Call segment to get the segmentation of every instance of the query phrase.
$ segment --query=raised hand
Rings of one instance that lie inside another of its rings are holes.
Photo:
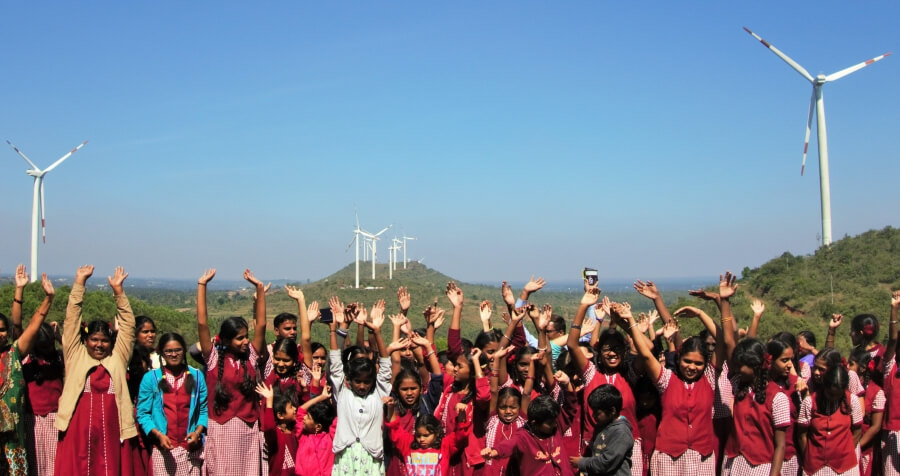
[[[384,321],[385,317],[384,316],[385,302],[383,299],[377,301],[373,306],[370,312],[371,321],[370,323],[370,327],[375,330],[380,329]]]
[[[243,278],[258,288],[260,287],[264,287],[262,282],[257,278],[254,275],[249,269],[245,269],[243,273]]]
[[[312,382],[319,383],[321,379],[323,371],[321,364],[314,363],[311,369],[310,368],[310,373],[312,378]]]
[[[727,299],[731,297],[735,293],[739,286],[736,282],[737,277],[730,272],[731,271],[726,271],[724,277],[720,274],[719,287],[719,296],[723,299]]]
[[[509,306],[514,306],[516,301],[514,294],[511,288],[506,281],[503,281],[501,285],[501,292],[504,302]]]
[[[541,310],[537,319],[536,323],[536,327],[540,330],[545,330],[549,324],[552,313],[552,308],[549,304],[545,304]]]
[[[673,315],[678,317],[697,318],[702,316],[703,311],[697,307],[689,306],[685,306],[676,310]]]
[[[455,282],[448,282],[446,289],[446,295],[451,304],[454,308],[458,308],[462,307],[464,299],[463,291],[457,286]]]
[[[539,318],[541,310],[535,305],[531,303],[529,303],[526,307],[527,312],[529,317],[533,320],[535,320]]]
[[[596,304],[598,302],[601,291],[597,288],[589,288],[584,294],[581,300],[581,304],[589,306]]]
[[[495,351],[492,357],[494,362],[499,362],[498,358],[499,359],[504,357],[515,350],[516,346],[514,345],[509,345],[509,346],[501,348]]]
[[[480,318],[483,323],[489,323],[492,315],[493,305],[489,300],[485,300],[480,303],[479,307],[480,313]]]
[[[531,362],[538,362],[544,357],[545,351],[538,351],[537,353],[533,354],[531,354],[530,358]]]
[[[216,268],[210,268],[205,271],[198,280],[198,285],[205,285],[215,277],[216,272]]]
[[[701,289],[697,290],[692,290],[688,291],[689,295],[697,297],[704,300],[712,300],[717,302],[722,298],[718,293],[708,291]]]
[[[651,326],[658,320],[659,320],[660,316],[657,310],[653,310],[649,311],[648,315],[649,325]]]
[[[309,322],[312,323],[319,319],[321,315],[320,307],[318,301],[312,301],[307,307],[307,314]]]
[[[832,317],[831,321],[829,323],[829,328],[832,329],[837,329],[842,323],[844,316],[841,314],[833,314]]]
[[[401,311],[405,315],[409,309],[411,305],[411,300],[408,288],[404,287],[400,287],[397,292],[397,296]]]
[[[29,280],[26,272],[26,268],[24,264],[19,264],[16,269],[15,276],[15,288],[24,288],[28,284]]]
[[[662,329],[664,339],[670,340],[679,330],[678,325],[674,322],[669,322],[664,325]]]
[[[352,310],[350,314],[353,318],[353,320],[357,325],[368,326],[368,314],[364,306],[356,306],[354,303],[348,308]]]
[[[263,294],[268,294],[268,292],[271,287],[271,282],[268,283],[264,285]],[[254,291],[252,298],[255,302],[256,299],[257,301],[258,295],[257,291]]]
[[[764,313],[765,309],[765,304],[761,300],[754,298],[751,303],[750,307],[754,314],[754,316],[760,316]]]
[[[343,303],[339,300],[337,296],[332,296],[329,300],[329,305],[332,310],[332,313],[334,317],[334,321],[339,324],[347,322],[345,314],[345,308]]]
[[[436,313],[435,318],[433,322],[433,328],[438,329],[443,325],[445,321],[445,312],[446,312],[443,308],[439,308]]]
[[[514,309],[513,314],[511,318],[511,322],[517,324],[524,318],[527,313],[527,307],[525,306]]]
[[[611,314],[610,308],[611,306],[611,302],[608,296],[604,296],[601,302],[595,304],[595,313],[598,319],[598,320],[602,320]]]
[[[289,297],[299,302],[305,302],[305,296],[302,290],[298,287],[286,285],[284,287]]]
[[[642,333],[647,334],[649,327],[649,318],[643,313],[639,315],[637,323],[637,329]]]
[[[569,385],[570,381],[570,379],[568,375],[564,372],[560,370],[558,370],[554,375],[555,380],[562,386],[564,387]]]
[[[633,284],[634,288],[638,293],[647,298],[653,300],[660,298],[660,294],[655,284],[651,281],[645,281],[638,280]]]
[[[94,269],[94,265],[85,265],[79,267],[76,272],[75,281],[76,283],[84,285],[87,280],[92,276]]]
[[[537,278],[536,281],[533,275],[532,275],[529,281],[525,285],[523,289],[526,292],[531,293],[535,292],[539,290],[545,286],[546,282],[543,278]]]
[[[410,337],[411,342],[416,345],[425,349],[430,349],[431,345],[429,341],[426,338],[415,333],[412,333]]]
[[[505,311],[501,313],[501,317],[505,324],[508,326],[511,321],[511,317],[509,313]]]
[[[108,276],[108,282],[115,294],[122,294],[122,284],[129,274],[125,272],[123,267],[120,266],[115,268],[113,276]]]
[[[403,338],[399,340],[391,342],[391,343],[388,347],[387,352],[390,354],[397,351],[404,349],[409,348],[411,344],[410,338]]]
[[[896,308],[900,307],[900,290],[894,290],[892,294],[891,302],[891,306],[895,308]]]
[[[274,397],[274,392],[273,387],[264,383],[259,383],[256,387],[256,393],[262,397],[267,400]]]
[[[44,291],[47,296],[52,298],[56,294],[51,280],[47,277],[46,273],[41,273],[42,282],[42,286]]]

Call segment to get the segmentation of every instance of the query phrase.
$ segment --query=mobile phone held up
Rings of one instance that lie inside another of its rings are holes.
[[[332,322],[333,320],[333,313],[331,308],[321,308],[320,311],[321,316],[319,320],[323,323],[327,324]]]
[[[582,274],[583,278],[587,281],[588,285],[593,286],[597,285],[598,281],[598,271],[595,269],[585,267]]]

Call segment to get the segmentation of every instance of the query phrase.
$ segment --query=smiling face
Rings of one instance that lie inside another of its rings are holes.
[[[173,339],[165,344],[162,350],[162,354],[166,367],[170,368],[178,368],[185,364],[185,349],[177,340]]]
[[[679,359],[679,368],[681,376],[687,381],[690,382],[694,381],[699,378],[705,369],[706,365],[706,361],[701,353],[697,351],[693,351],[687,352]]]
[[[513,396],[509,396],[498,403],[497,411],[499,419],[504,423],[508,424],[514,422],[518,417],[520,410],[520,403],[518,399]]]
[[[398,384],[397,393],[400,399],[407,408],[412,407],[420,397],[421,393],[421,387],[416,380],[409,378],[405,378]]]
[[[783,379],[789,376],[793,367],[793,361],[794,353],[792,347],[787,347],[777,359],[773,359],[771,371],[770,371],[773,378]]]
[[[326,368],[327,355],[324,348],[320,348],[313,352],[312,355],[313,365],[318,364],[322,369]]]
[[[294,360],[285,352],[278,351],[273,354],[273,364],[274,370],[279,377],[285,377],[290,376],[294,368],[295,364]]]
[[[137,345],[148,350],[152,350],[154,349],[157,331],[152,322],[145,322],[137,332],[135,337]]]
[[[316,423],[310,413],[306,413],[303,419],[302,423],[304,432],[316,434],[322,431],[322,427],[320,424]]]
[[[88,355],[95,360],[101,360],[105,358],[110,354],[111,346],[111,340],[107,335],[101,332],[96,332],[89,335],[85,341],[85,345]]]
[[[600,354],[601,362],[609,369],[617,369],[621,362],[621,357],[614,348],[607,345],[603,345],[600,350]]]
[[[244,354],[248,352],[250,340],[249,341],[248,329],[245,327],[241,327],[238,331],[237,335],[227,344],[227,348],[233,353],[238,354]]]

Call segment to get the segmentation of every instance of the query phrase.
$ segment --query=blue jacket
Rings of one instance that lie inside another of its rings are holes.
[[[162,369],[153,369],[145,374],[141,382],[137,405],[137,421],[144,434],[149,435],[155,428],[165,435],[167,430],[167,422],[164,410],[163,399],[163,394],[158,385],[163,376]],[[207,388],[204,375],[198,369],[188,366],[187,370],[193,378],[194,384],[191,394],[191,400],[189,414],[188,433],[195,431],[198,425],[208,428]]]

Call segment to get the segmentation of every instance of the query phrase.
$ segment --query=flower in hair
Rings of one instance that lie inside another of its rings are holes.
[[[771,368],[772,360],[772,355],[770,354],[766,354],[762,365],[763,370],[768,370]]]
[[[841,360],[841,364],[844,369],[848,369],[848,363],[846,359],[847,358],[842,357]]]
[[[875,371],[876,365],[875,360],[873,359],[871,359],[867,365],[867,371],[871,373]]]

